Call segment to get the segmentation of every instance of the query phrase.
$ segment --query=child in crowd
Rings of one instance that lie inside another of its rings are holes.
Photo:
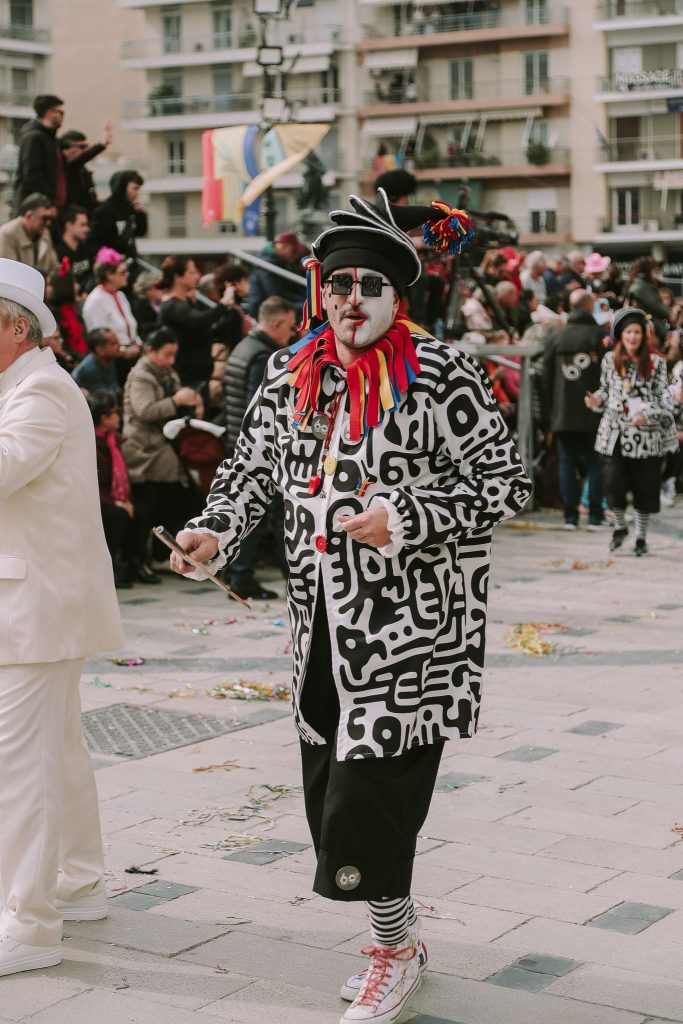
[[[134,581],[149,584],[161,583],[161,579],[147,567],[144,560],[147,543],[152,524],[146,509],[132,504],[131,487],[124,458],[119,446],[120,415],[115,396],[109,390],[94,391],[88,400],[95,428],[97,464],[101,511],[106,542],[112,559],[116,587],[129,589]]]
[[[613,510],[615,525],[609,550],[615,551],[622,545],[627,533],[625,514],[629,492],[633,496],[636,534],[635,555],[647,554],[647,528],[650,514],[659,513],[662,459],[667,453],[677,451],[678,443],[672,412],[673,404],[668,387],[665,361],[649,349],[650,323],[641,308],[623,308],[615,314],[612,324],[614,348],[604,356],[602,363],[600,389],[586,395],[586,406],[602,415],[594,448],[605,457],[603,480],[608,503]]]
[[[68,257],[63,257],[59,267],[49,275],[48,302],[57,322],[65,349],[76,363],[83,359],[89,352],[84,324],[77,300],[75,280]]]

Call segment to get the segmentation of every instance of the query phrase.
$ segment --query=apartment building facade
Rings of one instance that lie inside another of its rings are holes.
[[[627,260],[650,251],[662,262],[683,262],[683,0],[602,0],[595,5],[594,28],[603,36],[606,55],[605,73],[596,79],[595,101],[603,112],[604,132],[598,140],[594,164],[595,174],[603,179],[606,193],[605,216],[595,235],[595,244],[616,257]]]
[[[256,125],[263,123],[264,69],[256,62],[262,29],[249,0],[187,0],[161,4],[147,0],[118,0],[122,7],[144,9],[148,35],[123,43],[121,59],[123,68],[146,71],[146,96],[124,105],[124,129],[146,134],[147,150],[144,168],[151,223],[150,238],[143,243],[142,250],[154,256],[169,251],[223,253],[228,240],[240,235],[238,226],[229,222],[203,227],[201,221],[201,137],[204,130],[241,124]],[[354,52],[348,29],[351,0],[318,0],[291,6],[287,20],[269,19],[266,44],[282,48],[283,64],[270,75],[268,90],[285,117],[302,122],[328,122],[330,130],[317,152],[329,170],[324,179],[336,201],[341,182],[354,176],[355,106]],[[300,171],[279,179],[275,193],[277,230],[284,230],[296,219],[296,190],[303,183]],[[240,246],[253,249],[264,243],[261,236],[250,239],[240,238]]]
[[[683,0],[579,0],[563,6],[558,0],[416,0],[293,0],[286,20],[269,20],[267,44],[283,47],[282,73],[271,76],[268,90],[284,101],[285,116],[296,120],[328,122],[331,130],[318,151],[326,165],[331,203],[341,202],[353,187],[369,193],[378,171],[402,165],[415,173],[421,200],[438,195],[457,204],[466,184],[473,209],[504,212],[516,222],[522,246],[557,250],[574,243],[629,258],[651,250],[662,258],[674,258],[683,243],[681,116],[683,111]],[[249,0],[120,0],[119,7],[143,15],[145,32],[121,44],[121,67],[144,80],[143,94],[124,104],[122,128],[145,139],[143,163],[152,229],[143,249],[154,257],[172,250],[219,255],[230,240],[253,250],[263,238],[243,239],[234,223],[201,227],[201,134],[204,129],[263,121],[264,71],[256,61],[261,27]],[[302,174],[295,172],[276,182],[277,230],[290,226],[296,219],[295,195]]]
[[[2,205],[6,214],[6,201],[11,194],[12,180],[20,131],[28,119],[34,116],[32,102],[35,94],[46,90],[48,79],[48,67],[52,49],[48,4],[46,0],[1,0],[0,5],[0,188],[2,192]]]

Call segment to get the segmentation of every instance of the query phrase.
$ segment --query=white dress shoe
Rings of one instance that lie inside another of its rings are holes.
[[[24,944],[6,935],[0,937],[0,977],[32,970],[47,968],[60,964],[62,960],[62,950],[60,945],[50,946],[39,946]]]
[[[72,901],[55,900],[55,907],[62,915],[64,921],[95,921],[105,919],[108,915],[106,892],[103,887],[99,885],[93,892]]]

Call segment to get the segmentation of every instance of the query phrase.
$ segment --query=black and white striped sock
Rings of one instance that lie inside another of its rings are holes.
[[[395,946],[403,944],[407,941],[409,929],[416,923],[416,914],[414,905],[411,897],[397,899],[385,899],[367,902],[372,938],[375,944],[381,946]]]
[[[646,540],[650,514],[635,510],[634,514],[636,538]]]
[[[619,530],[626,530],[626,516],[625,509],[613,509],[614,520],[615,524],[615,528]]]

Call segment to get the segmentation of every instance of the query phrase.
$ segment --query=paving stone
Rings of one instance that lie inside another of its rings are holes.
[[[512,965],[521,969],[532,971],[557,977],[561,977],[573,971],[582,965],[580,962],[566,958],[549,956],[542,954],[530,955],[521,958]]]
[[[683,869],[673,873],[670,877],[670,878],[683,881]]]
[[[109,904],[135,911],[144,911],[156,906],[165,899],[160,896],[147,895],[134,890],[110,898]]]
[[[632,934],[636,934],[673,913],[673,909],[634,903],[623,903],[618,906],[588,922],[588,926]]]
[[[555,994],[592,1003],[614,1006],[649,1014],[655,1013],[671,1020],[681,1020],[683,1016],[683,984],[677,984],[668,979],[657,978],[653,973],[642,974],[594,965],[585,965],[571,975],[553,982],[550,990]],[[653,1024],[653,1017],[648,1019]]]
[[[63,1024],[68,1018],[69,1024],[155,1024],[197,1024],[196,1013],[191,1010],[177,1007],[129,994],[125,991],[96,990],[82,993],[69,1000],[67,1016],[63,1006],[58,1005],[42,1011],[31,1017],[31,1024]]]
[[[607,722],[593,721],[587,721],[566,731],[570,733],[593,736],[603,735],[610,731],[621,728],[619,724]]]
[[[483,780],[484,776],[470,774],[459,772],[452,772],[438,777],[436,787],[436,791],[442,791],[459,790]]]
[[[558,749],[530,746],[522,746],[498,755],[499,759],[529,763],[541,760],[554,754],[558,753]]]
[[[561,841],[547,850],[543,856],[564,861],[605,867],[621,871],[670,877],[673,871],[683,868],[683,846],[654,850],[612,841],[572,837]]]
[[[116,901],[110,901],[109,917],[103,921],[89,922],[69,922],[67,932],[72,935],[84,936],[90,941],[168,956],[175,956],[182,952],[214,939],[227,931],[226,926],[181,921],[171,918],[165,921],[163,929],[159,928],[159,922],[157,917],[116,906]],[[139,900],[155,898],[138,896]],[[157,899],[157,904],[165,902]]]
[[[483,877],[458,888],[453,895],[458,901],[496,908],[541,917],[552,918],[578,923],[582,923],[613,907],[620,898],[609,894],[585,894],[565,888],[561,889],[547,885],[540,885],[519,881],[513,886],[505,879]]]
[[[566,836],[576,836],[593,840],[601,840],[651,849],[662,850],[671,846],[672,838],[670,827],[659,827],[633,820],[621,820],[621,817],[604,817],[570,810],[532,807],[519,812],[504,820],[504,824],[531,828],[538,831],[553,830]]]
[[[84,979],[63,979],[58,976],[58,968],[50,968],[48,973],[42,970],[32,972],[28,975],[3,977],[0,982],[0,1021],[18,1021],[37,1013],[49,1007],[56,1006],[89,988]],[[61,1020],[67,1019],[65,1014]]]
[[[503,987],[531,992],[538,992],[550,984],[553,978],[550,976],[521,969],[515,966],[511,966],[486,979],[486,984],[498,985]]]
[[[438,1018],[430,1015],[418,1014],[410,1019],[410,1024],[458,1024],[458,1022],[453,1020],[452,1018],[448,1019],[440,1017]]]
[[[232,1024],[315,1024],[333,1024],[339,1017],[341,1005],[337,995],[330,993],[319,993],[301,985],[287,984],[284,980],[276,981],[264,980],[243,989],[231,996],[209,1004],[202,1008],[202,1013],[227,1020]]]
[[[273,840],[256,844],[247,849],[235,852],[221,859],[239,862],[256,865],[266,865],[300,852],[311,848],[310,844],[295,843],[283,840]]]
[[[136,887],[132,892],[144,894],[157,897],[162,900],[172,900],[184,895],[198,891],[196,887],[160,880],[156,880],[145,885]]]

